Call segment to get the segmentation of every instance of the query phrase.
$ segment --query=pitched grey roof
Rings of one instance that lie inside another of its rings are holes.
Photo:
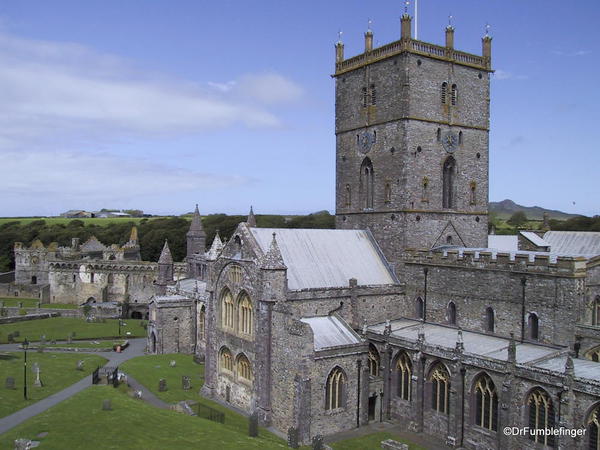
[[[301,321],[310,325],[314,336],[314,349],[317,351],[328,348],[362,343],[362,341],[350,327],[337,317],[333,316],[320,316],[300,319]]]
[[[248,228],[265,254],[270,247],[273,233],[276,232],[276,239],[284,263],[287,267],[288,289],[295,290],[309,288],[342,287],[348,286],[350,278],[356,278],[359,285],[375,285],[396,284],[397,280],[391,271],[378,247],[368,231],[359,230],[297,229]]]
[[[544,241],[548,242],[551,247],[550,252],[554,254],[569,256],[583,256],[589,258],[600,255],[600,232],[564,231],[547,231],[544,235]]]
[[[224,246],[220,238],[218,231],[217,231],[214,238],[210,248],[209,250],[206,254],[206,258],[209,260],[214,261],[218,257],[222,250]]]
[[[105,245],[103,245],[95,236],[91,236],[85,243],[81,245],[80,250],[83,252],[104,251],[107,249]]]

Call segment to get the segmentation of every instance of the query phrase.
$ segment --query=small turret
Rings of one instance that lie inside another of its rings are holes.
[[[194,212],[189,230],[187,234],[187,259],[191,258],[194,254],[199,253],[204,253],[205,249],[205,243],[206,235],[203,229],[201,218],[198,207],[197,204]]]
[[[165,240],[165,243],[158,261],[158,275],[156,283],[156,295],[164,295],[166,292],[166,286],[172,283],[174,278],[173,275],[173,260],[168,244],[167,240]]]
[[[283,260],[276,238],[276,234],[274,231],[272,240],[269,249],[262,259],[261,265],[261,269],[280,270],[286,270],[287,268]]]
[[[339,33],[339,38],[335,45],[336,57],[336,64],[339,63],[343,62],[344,58],[344,45],[341,38],[342,34],[342,30]]]
[[[373,34],[372,30],[368,29],[364,36],[365,38],[365,52],[369,52],[373,50]]]
[[[252,206],[250,207],[250,211],[248,215],[247,221],[246,221],[249,227],[257,227],[256,219],[254,214]]]
[[[137,245],[138,243],[138,231],[136,226],[133,226],[131,230],[130,237],[128,243],[130,243],[132,245]]]
[[[482,38],[482,55],[485,60],[486,66],[487,68],[491,67],[491,48],[492,38],[489,34],[489,25],[486,25],[486,32],[484,36]]]
[[[410,40],[411,38],[411,16],[406,13],[402,15],[401,20],[401,39],[404,40]]]
[[[445,37],[446,37],[445,41],[445,45],[447,49],[453,49],[454,47],[454,26],[453,28],[451,24],[446,27]]]

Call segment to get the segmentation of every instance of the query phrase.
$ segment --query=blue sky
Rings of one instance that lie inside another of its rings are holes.
[[[176,214],[190,211],[197,202],[202,212],[246,213],[251,203],[258,213],[304,213],[334,208],[334,84],[333,80],[334,44],[341,28],[347,57],[362,52],[367,20],[371,19],[377,46],[399,39],[399,17],[405,8],[402,1],[195,1],[51,1],[0,1],[0,216],[55,215],[67,209],[139,208],[151,213]],[[494,75],[492,81],[490,153],[490,200],[514,199],[518,203],[592,215],[600,213],[598,131],[599,76],[600,2],[593,0],[570,2],[547,0],[419,0],[419,39],[442,45],[449,14],[456,29],[455,48],[479,54],[486,22],[492,26]]]

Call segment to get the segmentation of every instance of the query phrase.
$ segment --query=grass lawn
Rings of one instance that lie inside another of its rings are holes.
[[[105,358],[95,355],[60,353],[39,353],[35,351],[29,351],[27,357],[28,401],[24,400],[23,391],[23,352],[8,353],[9,359],[0,358],[1,385],[0,390],[0,418],[32,404],[69,386],[85,376],[89,375],[98,365],[102,365],[106,362]],[[35,380],[35,375],[32,369],[34,361],[38,363],[40,368],[40,378],[44,387],[35,387],[33,384]],[[5,389],[5,379],[10,376],[14,377],[16,390]],[[76,370],[77,360],[84,360],[84,371]]]
[[[426,448],[412,443],[399,437],[393,433],[387,432],[378,432],[360,437],[340,441],[330,444],[331,447],[336,450],[364,450],[371,449],[375,450],[381,448],[381,441],[388,439],[392,439],[402,443],[408,444],[410,450],[426,450]]]
[[[20,298],[0,298],[0,300],[4,305],[6,307],[18,307],[20,302],[23,304],[23,308],[37,308],[39,300],[38,299]],[[41,308],[62,309],[77,309],[79,306],[75,304],[68,304],[53,303],[49,304],[40,304]]]
[[[120,370],[131,375],[140,383],[153,392],[156,396],[169,403],[175,403],[182,400],[193,400],[217,410],[225,414],[225,426],[235,430],[246,430],[248,421],[246,417],[199,395],[199,391],[204,381],[204,365],[194,363],[191,355],[175,354],[153,355],[142,356],[128,360],[120,366]],[[188,391],[182,390],[181,375],[188,375],[192,377],[192,389]],[[158,383],[160,378],[167,379],[168,392],[158,392]],[[176,367],[169,367],[170,360],[176,360]]]
[[[8,334],[18,330],[21,335],[14,340],[21,343],[25,337],[31,342],[40,341],[42,335],[45,335],[47,340],[67,340],[68,334],[74,331],[75,335],[74,339],[94,339],[119,337],[118,319],[107,319],[105,324],[101,322],[95,323],[88,323],[82,318],[76,318],[56,317],[46,319],[34,320],[0,325],[0,343],[8,343]],[[124,320],[125,326],[121,326],[121,336],[126,337],[126,331],[132,332],[130,337],[142,337],[146,336],[146,330],[140,324],[140,320],[131,319]]]
[[[40,448],[61,450],[98,448],[107,449],[189,449],[193,448],[212,449],[287,449],[285,441],[269,433],[263,431],[258,438],[247,437],[247,427],[239,431],[225,430],[223,425],[203,419],[171,411],[156,408],[140,400],[133,399],[122,392],[109,386],[92,386],[0,436],[0,448],[12,448],[13,441],[18,438],[27,438],[40,441]],[[102,403],[104,399],[111,399],[112,411],[102,411]],[[48,435],[40,438],[35,436],[46,431]]]

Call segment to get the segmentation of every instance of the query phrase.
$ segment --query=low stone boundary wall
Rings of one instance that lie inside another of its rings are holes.
[[[60,313],[50,312],[52,313],[35,314],[20,316],[19,315],[7,317],[0,317],[0,324],[5,324],[26,321],[43,319],[60,316]]]

